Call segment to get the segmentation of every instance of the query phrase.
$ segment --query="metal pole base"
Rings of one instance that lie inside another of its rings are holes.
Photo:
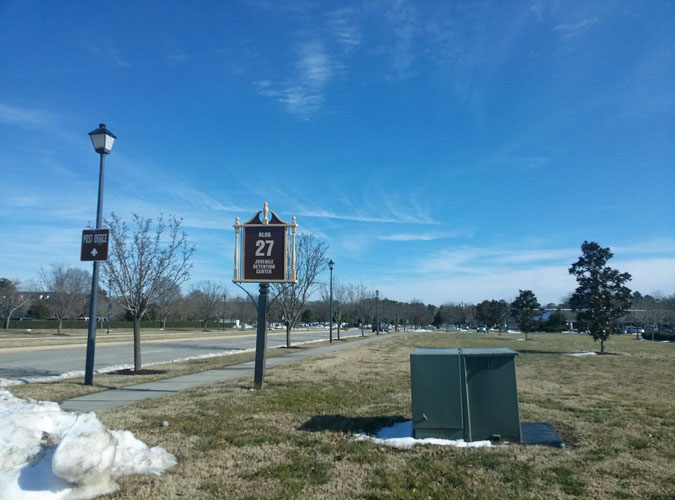
[[[258,316],[257,323],[256,353],[255,357],[254,388],[258,390],[262,389],[263,381],[265,370],[266,333],[266,319],[267,303],[269,291],[269,283],[260,283],[259,297],[257,305]]]

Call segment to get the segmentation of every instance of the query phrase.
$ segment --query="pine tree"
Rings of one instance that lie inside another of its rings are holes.
[[[602,248],[598,243],[584,241],[581,247],[582,254],[577,261],[569,269],[569,273],[574,275],[579,285],[570,299],[570,305],[574,311],[578,312],[577,319],[586,323],[589,333],[595,341],[601,341],[601,353],[605,353],[605,343],[612,334],[618,333],[617,321],[624,316],[631,306],[631,290],[624,284],[632,279],[629,273],[622,273],[606,265],[607,261],[613,257],[613,253],[607,248]]]
[[[519,295],[511,304],[511,311],[512,315],[516,320],[520,329],[525,335],[526,340],[528,340],[528,333],[534,331],[536,327],[535,315],[539,314],[541,307],[534,293],[530,290],[519,290]]]

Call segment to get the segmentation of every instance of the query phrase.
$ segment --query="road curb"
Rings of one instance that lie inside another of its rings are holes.
[[[249,361],[244,363],[187,375],[100,392],[65,400],[60,404],[63,410],[80,413],[104,411],[140,401],[156,398],[177,393],[181,391],[239,378],[248,375],[253,376],[255,361]],[[338,342],[324,346],[298,351],[290,351],[281,355],[266,359],[266,370],[296,362],[331,352],[352,348],[383,338],[403,334],[399,333],[380,336],[372,335],[365,337],[359,337],[349,342]]]

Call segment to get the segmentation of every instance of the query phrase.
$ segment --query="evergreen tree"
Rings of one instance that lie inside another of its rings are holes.
[[[304,310],[303,315],[302,313],[301,321],[305,323],[312,323],[316,321],[316,317],[314,313],[310,308]]]
[[[525,335],[526,340],[528,340],[528,333],[534,331],[536,327],[536,322],[534,318],[540,312],[541,308],[535,295],[531,290],[519,290],[519,296],[511,303],[511,312],[517,323],[520,329]]]
[[[601,353],[605,353],[605,342],[613,334],[618,333],[617,321],[624,316],[631,306],[631,290],[624,284],[632,279],[629,273],[621,273],[615,269],[609,267],[605,264],[613,255],[609,248],[602,248],[598,243],[584,241],[581,247],[582,254],[579,258],[569,269],[569,273],[574,275],[579,285],[570,299],[570,305],[574,311],[578,312],[577,319],[586,323],[590,334],[595,341],[599,340],[601,344]]]
[[[547,332],[561,332],[567,329],[567,320],[563,312],[559,310],[555,310],[557,311],[552,312],[547,320],[544,325],[544,330]]]
[[[485,324],[487,330],[494,326],[501,326],[505,315],[508,320],[508,307],[505,301],[489,300],[485,300],[477,305],[475,314],[476,316],[476,320]]]
[[[443,325],[444,321],[443,315],[440,309],[438,309],[434,317],[432,324],[437,328],[439,328]]]

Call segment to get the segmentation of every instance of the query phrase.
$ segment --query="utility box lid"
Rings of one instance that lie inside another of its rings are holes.
[[[464,348],[460,349],[462,355],[466,357],[476,357],[487,356],[491,357],[496,356],[515,356],[519,353],[508,348],[501,348]]]
[[[412,353],[412,355],[435,356],[441,356],[458,355],[460,352],[460,350],[456,348],[415,348]]]

